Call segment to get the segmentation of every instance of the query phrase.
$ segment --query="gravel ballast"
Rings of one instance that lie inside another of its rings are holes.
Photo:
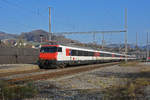
[[[130,79],[143,78],[150,80],[150,74],[146,74],[146,76],[142,75],[141,76],[141,72],[150,71],[150,66],[142,63],[137,66],[122,66],[116,65],[107,67],[103,67],[98,69],[75,75],[73,75],[69,77],[62,77],[57,79],[49,80],[44,80],[36,81],[35,83],[39,89],[40,90],[40,94],[39,98],[45,97],[46,98],[49,100],[102,100],[103,96],[101,89],[120,83],[124,84],[124,80]],[[149,94],[150,92],[149,86],[148,86],[145,91]],[[146,98],[150,99],[148,95],[145,98]],[[143,98],[142,100],[144,100]]]

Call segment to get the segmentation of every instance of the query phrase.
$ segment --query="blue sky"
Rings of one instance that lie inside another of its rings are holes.
[[[124,28],[124,9],[127,8],[128,10],[128,42],[131,43],[135,43],[136,37],[135,39],[136,33],[137,31],[138,33],[138,40],[139,38],[138,44],[142,45],[146,43],[146,32],[150,32],[150,14],[149,12],[150,8],[149,3],[150,5],[150,0],[0,0],[0,31],[2,31],[10,33],[15,33],[19,34],[22,32],[26,32],[37,29],[42,29],[48,31],[48,7],[52,7],[52,30],[53,32],[76,31],[87,31],[110,30],[120,30]],[[122,33],[115,33],[117,34],[113,34],[105,35],[106,44],[107,43],[123,43],[124,41],[124,34]],[[78,40],[84,42],[92,42],[92,35],[70,35],[66,37]],[[100,43],[102,38],[100,34],[96,36],[97,42]]]

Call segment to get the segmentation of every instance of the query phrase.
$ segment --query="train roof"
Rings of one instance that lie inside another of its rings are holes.
[[[74,45],[70,45],[66,44],[67,45],[63,44],[55,44],[53,45],[44,45],[41,47],[50,46],[54,46],[59,47],[57,46],[68,47],[74,49],[82,50],[91,51],[100,52],[105,53],[118,55],[122,55],[122,56],[126,54],[123,54],[112,52],[100,50],[98,50],[88,47],[83,47]],[[126,56],[130,56],[132,55],[128,55]]]
[[[125,55],[123,54],[122,54],[111,52],[99,50],[91,49],[92,48],[87,48],[76,46],[69,46],[61,45],[59,46],[70,47],[73,49],[84,50],[88,51],[92,51],[99,52],[112,54],[119,55]]]

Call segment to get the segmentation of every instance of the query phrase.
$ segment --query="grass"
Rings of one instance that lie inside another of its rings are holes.
[[[121,78],[121,81],[109,87],[103,88],[104,100],[136,100],[140,98],[140,100],[146,99],[146,100],[150,99],[150,98],[147,99],[146,97],[147,95],[145,91],[146,87],[150,86],[150,80],[149,76],[150,68],[148,67],[143,67],[139,73],[134,73],[138,76],[137,77],[124,79],[123,81]],[[122,62],[120,65],[120,66],[125,67],[134,67],[138,66],[139,62],[133,61],[131,62]]]
[[[132,80],[128,80],[123,83],[125,84],[117,84],[110,87],[105,88],[103,92],[104,96],[104,100],[135,100],[139,97],[143,98],[143,100],[146,95],[145,91],[143,90],[148,86],[150,86],[150,81],[146,80],[148,79],[141,78],[137,78],[139,79]]]
[[[118,65],[120,66],[125,67],[134,67],[138,65],[140,63],[136,61],[131,61],[129,62],[122,62]]]
[[[141,72],[150,72],[150,67],[145,67],[147,68],[142,68]]]
[[[0,100],[21,100],[25,98],[31,98],[35,96],[38,92],[34,85],[32,84],[34,83],[29,83],[25,85],[19,86],[9,86],[11,85],[6,82],[2,81],[0,81]]]

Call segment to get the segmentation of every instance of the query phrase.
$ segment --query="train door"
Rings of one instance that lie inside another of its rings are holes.
[[[63,56],[64,58],[62,47],[58,47],[57,49],[58,53],[58,60],[63,60]]]
[[[99,60],[100,53],[99,52],[95,52],[94,56],[96,57],[96,60]]]
[[[105,57],[103,52],[100,52],[101,61],[104,62],[105,58],[104,60]]]
[[[71,61],[69,60],[71,60],[71,50],[68,48],[66,48],[66,54],[67,60]]]

